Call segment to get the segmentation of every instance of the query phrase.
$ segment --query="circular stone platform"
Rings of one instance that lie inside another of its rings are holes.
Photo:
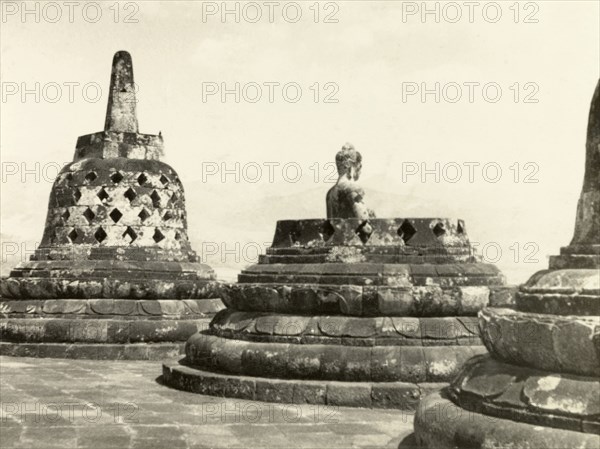
[[[471,247],[462,220],[432,219],[343,219],[278,221],[272,246],[257,264],[240,273],[237,284],[221,286],[221,294],[227,309],[218,313],[207,330],[191,337],[186,346],[186,357],[179,363],[164,364],[164,382],[177,388],[209,394],[288,402],[295,401],[366,407],[391,407],[412,410],[424,392],[451,379],[467,359],[485,351],[478,334],[476,312],[491,303],[500,305],[510,303],[511,289],[504,284],[504,277],[495,266],[478,262]]]

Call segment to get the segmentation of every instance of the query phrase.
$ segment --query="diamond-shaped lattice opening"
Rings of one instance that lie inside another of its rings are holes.
[[[157,243],[158,243],[166,238],[165,237],[163,233],[157,228],[156,228],[152,238]]]
[[[69,218],[70,216],[70,213],[68,209],[61,215],[61,217],[65,223]]]
[[[323,236],[323,241],[327,241],[332,237],[335,232],[335,228],[334,227],[329,220],[326,220],[323,225],[322,228],[321,232]]]
[[[138,216],[140,219],[142,223],[149,217],[150,217],[150,214],[144,209],[142,209]]]
[[[403,239],[406,244],[416,233],[417,232],[413,225],[407,220],[405,220],[399,228],[397,232],[399,236]]]
[[[75,189],[72,194],[74,201],[77,202],[79,201],[82,195],[79,189]]]
[[[93,182],[98,177],[96,173],[92,171],[85,175],[85,180],[88,182]]]
[[[130,187],[124,194],[124,195],[130,202],[134,200],[137,196],[136,192]]]
[[[160,207],[160,195],[154,190],[150,196],[153,206],[156,208]]]
[[[124,215],[116,208],[114,209],[113,209],[109,215],[111,219],[112,219],[114,223],[118,223],[118,222],[121,218]]]
[[[181,240],[181,234],[179,232],[175,232],[174,238],[178,241]]]
[[[74,243],[76,240],[79,234],[77,233],[76,229],[72,229],[67,236],[71,242],[72,243]]]
[[[140,186],[144,185],[148,180],[147,176],[143,173],[138,176],[137,180]]]
[[[115,183],[118,183],[122,181],[124,177],[120,172],[114,172],[110,177],[111,181]]]
[[[445,234],[446,232],[445,226],[444,224],[440,222],[435,225],[432,230],[433,232],[436,237],[439,237]]]
[[[128,226],[124,233],[123,232],[122,237],[125,239],[129,239],[129,244],[133,243],[137,238],[138,237],[136,232],[130,227]]]
[[[95,238],[97,242],[101,243],[106,239],[107,235],[103,228],[101,226],[94,234],[94,238]]]
[[[91,224],[96,215],[89,207],[84,211],[83,215],[87,220],[89,224]]]
[[[365,244],[367,243],[373,231],[372,227],[368,221],[369,220],[365,220],[355,231],[356,233],[364,245]]]
[[[464,221],[462,220],[458,220],[457,229],[457,233],[460,234],[464,234],[465,232],[465,228]]]
[[[109,196],[105,189],[103,188],[102,187],[98,193],[97,192],[97,197],[103,202],[109,198]]]
[[[164,215],[163,216],[163,220],[167,221],[172,219],[174,216],[170,211],[166,211]]]
[[[170,181],[169,180],[164,174],[161,174],[161,177],[159,179],[162,184],[166,186]]]
[[[174,192],[170,199],[171,204],[173,205],[178,201],[179,197],[179,195],[175,192]]]
[[[292,245],[294,245],[299,244],[300,236],[299,232],[292,230],[291,232],[290,230],[289,237]]]

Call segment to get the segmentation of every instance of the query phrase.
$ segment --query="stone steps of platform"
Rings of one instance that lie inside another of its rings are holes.
[[[382,382],[353,382],[276,379],[272,378],[244,376],[218,373],[186,366],[175,361],[164,363],[162,381],[168,386],[186,391],[207,395],[258,401],[293,404],[307,404],[372,408],[390,408],[414,411],[423,395],[440,388],[445,384],[435,383]]]

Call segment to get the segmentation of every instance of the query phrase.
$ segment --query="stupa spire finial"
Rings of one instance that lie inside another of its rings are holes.
[[[112,64],[112,68],[105,125],[105,131],[127,132],[138,133],[138,124],[136,112],[136,103],[134,79],[131,55],[126,51],[118,51],[114,56]]]
[[[571,245],[596,245],[600,244],[600,80],[596,87],[592,101],[589,114],[587,134],[585,172],[583,185],[581,195],[579,201],[574,235]]]

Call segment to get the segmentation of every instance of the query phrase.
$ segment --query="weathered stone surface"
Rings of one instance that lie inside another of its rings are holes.
[[[0,322],[0,338],[4,341],[16,344],[20,342],[57,343],[65,342],[100,343],[122,343],[151,342],[149,343],[170,342],[180,344],[184,343],[191,335],[208,327],[208,319],[193,319],[177,321],[171,320],[149,320],[145,319],[127,320],[112,317],[90,320],[66,317],[55,316],[51,319],[28,318],[10,319],[5,319]]]
[[[493,417],[514,419],[519,421],[571,430],[582,431],[582,421],[600,423],[600,402],[597,394],[589,394],[600,389],[600,380],[596,377],[590,377],[561,374],[554,374],[539,370],[502,363],[492,359],[489,354],[471,359],[467,362],[448,390],[448,396],[458,405],[467,410],[482,412]]]
[[[411,411],[416,409],[422,394],[418,385],[408,384],[403,388],[397,384],[388,385],[386,384],[374,384],[372,388],[372,406],[379,408],[394,408]]]
[[[556,369],[562,372],[597,376],[600,371],[600,361],[593,336],[600,332],[600,316],[564,316],[526,313],[507,309],[496,309],[488,308],[480,312],[480,325],[482,332],[482,339],[488,350],[496,357],[517,364],[523,364],[548,370]]]
[[[371,396],[371,386],[367,384],[358,384],[356,383],[350,384],[343,382],[334,382],[336,381],[327,383],[327,401],[328,405],[339,406],[346,406],[370,408],[372,403]]]
[[[261,377],[249,377],[218,373],[187,366],[172,362],[165,362],[163,366],[163,380],[166,384],[180,389],[197,393],[280,403],[310,404],[351,407],[395,408],[411,411],[415,409],[421,391],[429,391],[440,384],[414,384],[398,382],[357,382],[315,381],[296,379],[273,379]],[[231,389],[231,384],[236,386]]]
[[[594,246],[598,247],[600,231],[600,183],[600,80],[596,87],[592,100],[589,114],[586,145],[586,160],[584,180],[581,195],[578,203],[575,230],[570,246]]]
[[[223,285],[220,289],[225,306],[234,310],[291,314],[328,314],[358,316],[439,316],[476,315],[479,309],[474,305],[463,308],[460,304],[462,291],[451,286],[445,289],[436,285],[426,286],[415,286],[411,288],[382,286],[300,284],[288,283],[276,289],[271,284],[237,283]],[[490,291],[495,287],[473,286],[468,289],[470,295],[480,299],[489,297]]]
[[[214,369],[232,374],[287,379],[301,379],[355,381],[446,382],[456,374],[464,361],[479,351],[479,346],[456,346],[450,351],[442,347],[402,346],[370,346],[306,344],[263,342],[255,342],[238,339],[223,338],[208,334],[197,334],[188,340],[186,347],[187,364],[202,369]]]
[[[298,404],[325,404],[327,395],[327,387],[320,382],[313,382],[303,381],[303,382],[294,384],[292,402]]]
[[[555,413],[562,414],[596,417],[600,415],[600,396],[593,392],[598,392],[597,388],[600,387],[600,382],[586,381],[556,374],[541,376],[532,376],[526,380],[523,389],[523,394],[527,399],[530,406],[544,413],[553,414]],[[596,390],[589,389],[596,387]]]
[[[493,418],[489,416],[475,412],[462,409],[438,393],[434,393],[421,400],[415,416],[414,426],[416,439],[419,447],[428,448],[452,449],[461,448],[485,449],[489,448],[540,449],[572,448],[585,449],[598,448],[599,436],[593,434],[523,423],[507,419]]]
[[[99,318],[110,316],[165,316],[185,318],[199,318],[211,316],[216,312],[223,309],[223,303],[218,299],[194,300],[181,301],[177,300],[148,301],[100,299],[64,299],[42,300],[21,299],[0,302],[0,309],[7,318],[19,318],[60,317],[64,315],[82,315]]]

